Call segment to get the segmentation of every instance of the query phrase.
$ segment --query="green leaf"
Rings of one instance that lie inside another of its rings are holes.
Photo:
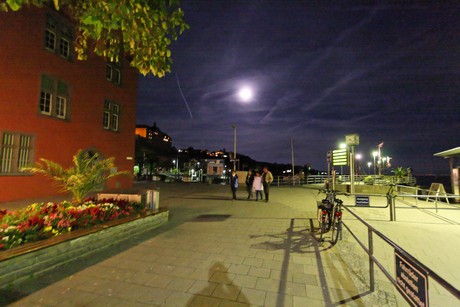
[[[19,10],[22,6],[22,1],[18,0],[6,0],[6,2],[11,9],[11,10],[15,11]]]

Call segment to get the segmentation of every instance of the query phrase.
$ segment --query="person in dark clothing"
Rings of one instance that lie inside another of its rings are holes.
[[[230,185],[232,193],[232,199],[235,200],[237,199],[236,194],[236,193],[238,186],[238,177],[235,171],[232,171],[232,174],[230,180]]]
[[[253,176],[252,170],[248,170],[248,172],[246,176],[246,180],[245,181],[248,194],[247,199],[251,199],[253,195],[252,192],[252,187],[254,179],[254,174]]]
[[[272,173],[266,168],[268,167],[264,167],[263,170],[262,180],[264,193],[265,195],[265,201],[268,202],[269,198],[269,188],[274,179]]]

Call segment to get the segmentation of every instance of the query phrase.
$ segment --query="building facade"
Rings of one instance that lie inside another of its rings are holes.
[[[137,125],[135,130],[135,134],[146,139],[153,145],[157,148],[165,150],[171,149],[172,145],[172,141],[171,137],[167,134],[161,131],[156,125],[156,122],[152,127],[145,125]]]
[[[15,12],[0,12],[0,150],[0,202],[33,198],[42,198],[60,193],[50,180],[42,175],[34,175],[21,171],[22,167],[32,164],[42,158],[54,161],[67,168],[72,165],[72,157],[80,149],[98,153],[102,158],[115,157],[115,163],[118,171],[132,171],[134,165],[135,121],[136,111],[137,71],[129,66],[126,60],[115,63],[108,62],[103,58],[90,53],[85,61],[77,61],[73,43],[75,38],[74,25],[64,14],[47,7],[39,8],[31,6]],[[109,181],[106,189],[129,187],[133,181],[132,176],[118,176]]]

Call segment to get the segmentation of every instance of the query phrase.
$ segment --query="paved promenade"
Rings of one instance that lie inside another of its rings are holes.
[[[0,305],[23,306],[337,306],[409,306],[380,271],[376,273],[376,291],[369,293],[368,257],[348,232],[344,229],[343,238],[335,247],[326,242],[320,243],[315,239],[316,215],[316,201],[324,197],[315,190],[302,187],[271,187],[270,202],[248,201],[242,188],[238,193],[240,200],[232,201],[228,186],[198,184],[149,183],[149,187],[158,187],[160,191],[160,207],[170,209],[170,220],[168,224],[144,234],[90,258],[81,259],[40,280],[35,280],[0,294]],[[460,272],[458,268],[460,235],[460,211],[450,205],[442,204],[436,214],[433,203],[419,201],[417,209],[413,204],[397,203],[396,221],[390,222],[389,208],[353,208],[352,210],[457,288],[460,288]],[[459,305],[458,301],[429,279],[429,294],[431,306]],[[378,239],[374,238],[375,255],[390,272],[394,272],[394,250]],[[367,229],[345,211],[344,221],[367,245]],[[371,197],[371,207],[382,207],[387,204],[384,197]],[[354,205],[354,197],[342,196],[345,205]],[[0,205],[11,209],[21,207],[21,202]],[[146,183],[137,183],[137,189],[148,188]]]

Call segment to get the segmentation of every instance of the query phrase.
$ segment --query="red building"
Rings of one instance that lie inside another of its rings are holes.
[[[127,61],[123,60],[119,63],[111,63],[90,53],[85,61],[77,61],[73,43],[75,37],[73,23],[61,13],[49,8],[26,7],[16,12],[0,13],[0,202],[57,195],[59,191],[50,180],[42,175],[32,175],[21,171],[21,167],[32,164],[42,158],[54,161],[65,167],[72,166],[72,156],[80,149],[97,152],[104,158],[115,157],[115,163],[118,171],[127,170],[132,172],[134,164],[135,124],[137,80],[138,75],[136,70],[130,67]],[[120,188],[132,186],[132,176],[118,176],[107,184],[107,188]]]

